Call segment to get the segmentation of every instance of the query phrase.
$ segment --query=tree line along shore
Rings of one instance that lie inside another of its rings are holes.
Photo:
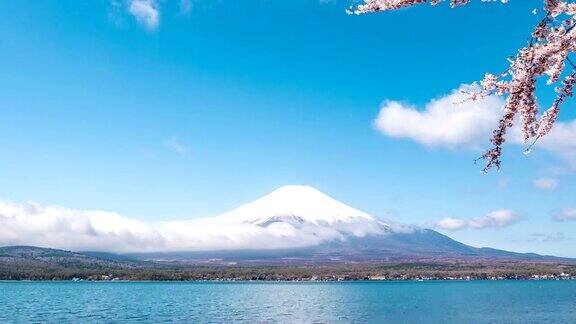
[[[355,265],[299,266],[239,266],[185,265],[149,267],[128,267],[112,268],[100,266],[86,267],[19,264],[0,264],[0,280],[58,280],[127,281],[247,281],[251,280],[274,281],[347,281],[370,280],[532,280],[576,280],[576,265],[554,264],[527,264],[523,263],[486,265],[480,264],[377,264]]]

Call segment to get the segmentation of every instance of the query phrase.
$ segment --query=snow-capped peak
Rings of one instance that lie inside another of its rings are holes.
[[[348,206],[332,198],[313,187],[302,185],[288,185],[277,189],[270,193],[254,201],[212,219],[219,222],[230,223],[242,223],[263,224],[274,220],[289,219],[316,224],[330,224],[339,222],[370,221],[374,220],[371,216],[366,213]]]

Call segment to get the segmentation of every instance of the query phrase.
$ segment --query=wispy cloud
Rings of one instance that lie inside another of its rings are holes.
[[[193,5],[192,0],[180,0],[180,4],[179,5],[181,14],[186,15],[190,13],[193,7]]]
[[[530,238],[529,241],[532,242],[539,242],[546,243],[555,242],[559,242],[567,240],[567,239],[566,235],[562,232],[558,232],[547,234],[536,232],[538,233],[532,233]]]
[[[469,219],[453,218],[449,217],[441,220],[436,224],[436,227],[441,229],[453,231],[465,229],[502,228],[511,225],[521,220],[521,217],[513,211],[509,210],[496,210],[485,215]]]
[[[510,181],[507,177],[503,177],[499,179],[498,180],[496,184],[498,188],[507,188],[509,186],[510,182]]]
[[[160,14],[158,6],[156,0],[130,0],[128,8],[129,13],[135,17],[138,22],[150,30],[154,30],[158,28],[160,21]]]
[[[179,154],[184,155],[188,153],[189,151],[186,145],[183,144],[178,137],[174,136],[167,140],[165,143],[166,146],[174,151]]]
[[[576,208],[567,208],[558,212],[553,215],[553,220],[560,222],[569,221],[576,221]]]
[[[533,181],[533,186],[538,189],[551,191],[552,190],[556,189],[556,188],[558,184],[557,180],[552,178],[538,178]]]

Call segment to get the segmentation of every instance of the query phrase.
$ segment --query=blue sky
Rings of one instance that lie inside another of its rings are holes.
[[[472,162],[488,144],[488,138],[480,138],[480,147],[469,143],[424,145],[410,136],[391,136],[373,126],[381,108],[390,100],[424,111],[429,100],[447,95],[462,85],[482,78],[485,72],[498,72],[506,69],[506,57],[525,44],[530,30],[539,17],[530,13],[541,1],[512,0],[508,5],[475,3],[459,8],[420,6],[408,10],[363,16],[345,15],[349,1],[285,0],[245,0],[197,1],[161,0],[155,2],[158,18],[132,11],[128,0],[62,0],[28,1],[7,0],[0,3],[4,18],[0,22],[0,193],[0,199],[18,202],[30,201],[84,210],[103,209],[146,221],[182,219],[217,215],[286,184],[309,184],[350,205],[376,216],[428,227],[447,217],[469,220],[500,210],[512,211],[520,220],[508,226],[442,232],[469,244],[576,257],[576,221],[556,222],[551,217],[562,210],[575,208],[574,158],[543,147],[524,157],[522,144],[506,147],[503,170],[485,175]],[[576,117],[571,100],[562,111],[561,122],[568,123]],[[538,99],[546,106],[552,94],[542,91]],[[558,149],[573,148],[571,141]]]

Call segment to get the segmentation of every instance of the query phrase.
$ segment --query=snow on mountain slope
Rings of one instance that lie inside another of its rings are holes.
[[[276,221],[283,221],[281,220],[306,222],[318,225],[328,225],[340,222],[345,223],[351,223],[357,221],[375,221],[371,216],[364,212],[357,210],[342,203],[326,195],[315,188],[310,186],[294,185],[288,185],[280,188],[254,201],[219,216],[211,218],[211,221],[226,223],[247,223],[261,225]]]

